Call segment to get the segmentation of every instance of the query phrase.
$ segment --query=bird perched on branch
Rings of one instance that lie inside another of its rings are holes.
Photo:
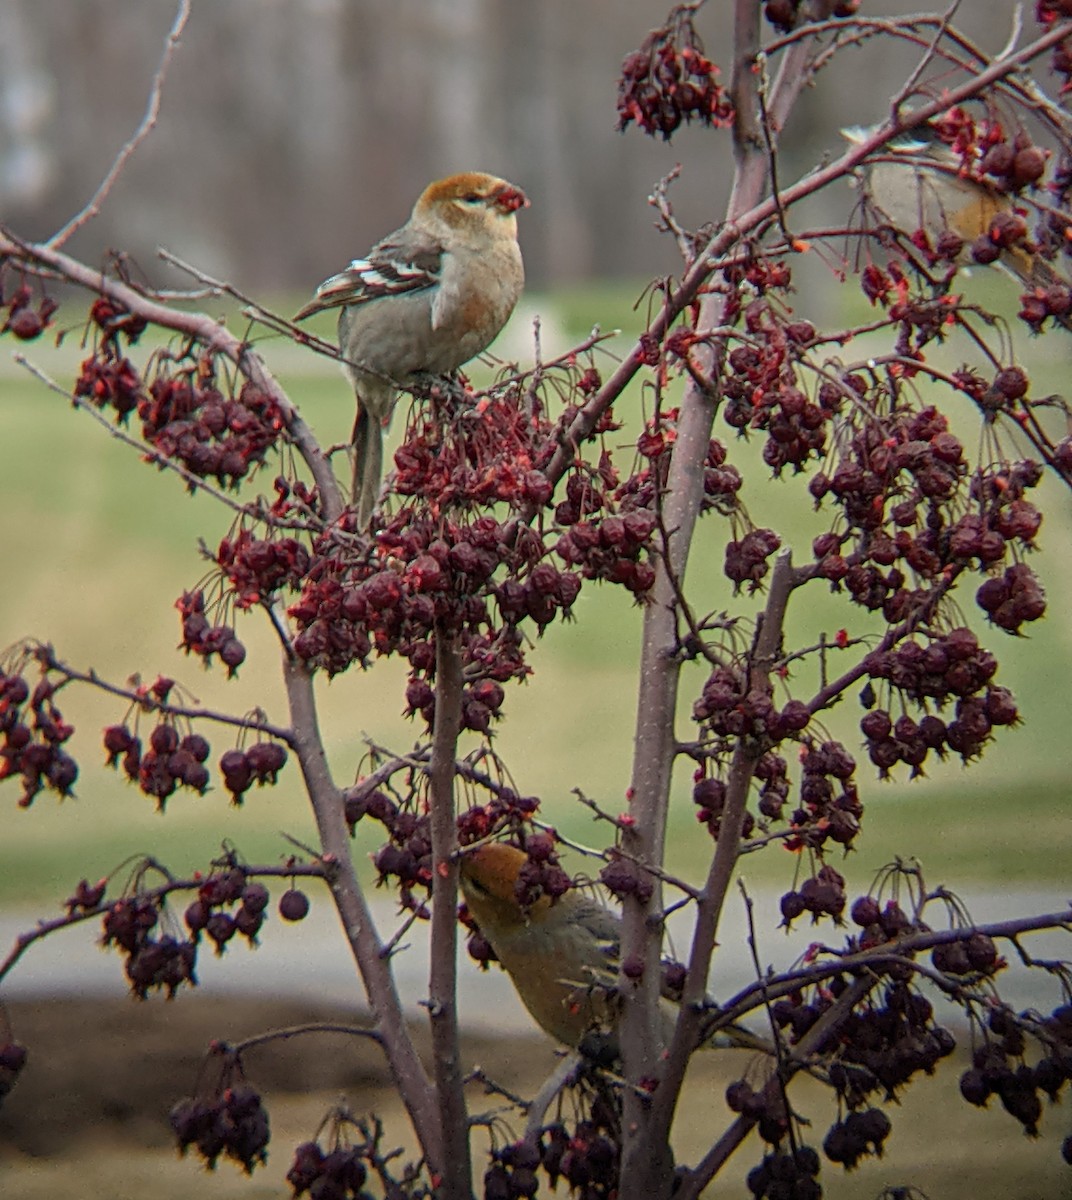
[[[523,909],[516,890],[519,873],[527,860],[523,850],[503,843],[490,843],[463,854],[460,866],[461,887],[469,912],[509,976],[522,1002],[542,1029],[561,1044],[586,1051],[593,1048],[617,1058],[616,1026],[619,1014],[618,975],[621,924],[618,916],[592,896],[575,888],[554,899],[545,894]],[[718,1043],[771,1051],[771,1047],[745,1029],[735,1026],[720,1030]],[[668,997],[660,1001],[664,1041],[669,1044],[677,1009]]]
[[[1008,146],[1010,160],[1001,175],[985,173],[988,159],[968,165],[929,125],[892,139],[866,167],[866,186],[870,205],[892,228],[909,235],[920,229],[935,248],[943,237],[953,234],[963,243],[955,258],[959,261],[1001,265],[1030,288],[1069,284],[1049,262],[1036,251],[1027,236],[1027,225],[1017,212],[1013,194],[997,185],[1000,178],[1013,190],[1038,181],[1046,165],[1043,150],[1033,146],[1016,153]],[[874,133],[873,129],[850,127],[840,131],[848,141],[858,146]]]
[[[482,173],[465,172],[431,183],[420,196],[407,223],[378,242],[367,254],[321,284],[314,297],[294,318],[299,321],[326,309],[339,308],[338,342],[356,395],[357,413],[352,437],[354,452],[353,490],[360,528],[366,527],[379,492],[382,469],[382,430],[389,420],[400,390],[423,374],[450,374],[486,349],[505,325],[520,295],[525,275],[517,236],[516,212],[529,204],[523,191],[502,179]]]

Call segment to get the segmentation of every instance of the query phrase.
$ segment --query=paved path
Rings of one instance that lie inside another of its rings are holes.
[[[262,932],[260,950],[250,951],[240,937],[220,960],[205,948],[200,955],[198,973],[203,990],[315,999],[344,1005],[353,999],[363,1008],[363,993],[330,905],[320,901],[302,924],[288,925],[273,914]],[[0,990],[0,997],[122,994],[126,989],[121,957],[98,947],[99,924],[88,923],[52,935],[31,947]],[[482,973],[463,951],[460,957],[461,1010],[485,1030],[506,1032],[532,1026],[505,976],[497,967]],[[773,931],[778,897],[773,891],[755,896],[761,963],[785,969],[818,936],[836,942],[827,924],[814,931],[805,922],[789,935]],[[985,922],[1062,910],[1067,899],[1056,891],[1004,890],[997,886],[962,897],[976,921]],[[743,901],[733,896],[728,904],[723,929],[724,944],[716,954],[713,995],[724,999],[756,977],[745,943],[736,934],[745,921]],[[407,948],[395,957],[400,990],[408,1009],[416,1013],[427,984],[427,924],[412,927]],[[1002,996],[1019,1009],[1031,1006],[1047,1009],[1059,1002],[1053,981],[1040,971],[1026,972],[1016,966],[1001,977]],[[31,929],[42,914],[36,910],[0,912],[0,956],[5,955],[19,933]],[[1030,937],[1026,944],[1036,956],[1072,959],[1072,935],[1058,931]],[[381,931],[395,927],[392,906],[375,896],[374,914]],[[682,953],[687,946],[688,923],[671,923],[676,945]]]

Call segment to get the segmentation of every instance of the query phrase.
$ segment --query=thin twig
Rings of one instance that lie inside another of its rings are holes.
[[[240,502],[203,478],[191,472],[178,461],[157,451],[108,419],[101,410],[81,396],[71,393],[19,351],[12,355],[13,362],[25,369],[49,389],[70,402],[74,408],[87,414],[94,420],[115,440],[135,450],[150,464],[176,473],[187,485],[191,492],[201,490],[238,514],[255,519],[265,519],[255,508]]]
[[[54,670],[68,680],[85,684],[121,698],[147,712],[156,712],[193,721],[206,720],[240,729],[262,733],[292,746],[295,740],[294,730],[249,715],[239,716],[218,711],[174,703],[157,699],[144,690],[118,685],[99,676],[93,668],[83,672],[56,657],[51,648],[42,643],[37,643],[39,651],[44,654],[43,662],[49,670]]]
[[[134,134],[123,146],[94,194],[84,207],[46,243],[49,248],[58,249],[79,229],[99,213],[101,206],[134,153],[157,124],[164,83],[175,52],[179,45],[191,12],[191,0],[179,0],[178,9],[165,40],[164,49],[157,69],[152,79],[147,107],[142,119]]]
[[[117,897],[106,897],[95,907],[74,911],[60,917],[39,921],[33,929],[18,935],[12,948],[0,964],[0,982],[34,944],[57,931],[103,917],[115,904]],[[284,866],[243,865],[243,870],[247,877],[282,878],[288,879],[297,876],[313,878],[326,878],[329,870],[321,863],[288,863]],[[205,875],[199,875],[188,879],[167,878],[167,882],[138,892],[153,903],[175,892],[195,891],[205,884]],[[148,866],[152,860],[145,856],[140,861]],[[160,870],[165,870],[158,864],[153,864]]]

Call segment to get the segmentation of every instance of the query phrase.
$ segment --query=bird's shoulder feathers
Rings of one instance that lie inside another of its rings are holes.
[[[375,244],[365,257],[356,259],[344,270],[324,281],[319,287],[312,301],[297,315],[296,320],[329,308],[361,304],[383,298],[428,290],[437,286],[440,282],[444,248],[441,242],[430,233],[409,226],[401,228]]]

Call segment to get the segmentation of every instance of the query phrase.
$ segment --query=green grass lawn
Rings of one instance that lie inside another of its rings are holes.
[[[286,719],[273,638],[255,615],[241,619],[239,632],[251,652],[235,686],[175,651],[180,630],[173,600],[204,575],[197,539],[214,545],[232,519],[205,496],[188,497],[175,477],[139,465],[132,453],[27,375],[0,363],[0,502],[6,515],[0,595],[0,648],[26,635],[49,639],[70,662],[120,681],[161,672],[178,678],[201,703],[241,713],[260,705],[278,722]],[[1067,496],[1051,488],[1039,566],[1050,595],[1050,616],[1026,639],[987,634],[1003,663],[1000,676],[1018,695],[1025,724],[1002,735],[979,766],[943,765],[922,781],[878,783],[868,764],[860,768],[860,783],[869,806],[859,850],[849,861],[855,888],[866,888],[870,873],[896,854],[922,856],[929,878],[954,884],[998,878],[1030,884],[1066,880],[1072,750],[1064,700],[1072,659],[1070,524]],[[162,819],[147,799],[103,767],[98,730],[124,716],[121,702],[81,692],[60,703],[78,728],[72,749],[82,766],[77,799],[60,804],[44,795],[27,813],[16,809],[16,784],[0,790],[0,903],[65,897],[81,875],[97,878],[131,853],[154,851],[180,872],[204,865],[226,836],[251,859],[275,861],[291,851],[280,832],[309,841],[313,828],[293,765],[278,788],[254,790],[241,810],[233,809],[221,789],[199,797],[175,796]],[[602,845],[606,834],[570,798],[576,786],[614,812],[624,809],[635,711],[635,678],[642,610],[619,591],[587,588],[577,603],[574,622],[554,625],[532,651],[533,679],[511,690],[496,744],[523,791],[542,797],[546,817],[570,836]],[[402,750],[421,732],[401,717],[405,673],[392,661],[319,685],[323,727],[337,777],[344,784],[359,772],[366,736]],[[325,443],[345,441],[352,418],[352,400],[335,367],[292,346],[264,343],[264,354]],[[749,481],[745,498],[757,523],[771,525],[806,558],[811,537],[825,527],[826,514],[815,514],[800,480],[773,487],[753,445],[730,448]],[[638,324],[631,307],[637,287],[572,292],[552,307],[564,332],[581,337],[597,320],[605,328]],[[799,593],[788,627],[788,642],[806,645],[844,625],[854,634],[868,632],[862,615],[817,584]],[[722,573],[723,521],[709,516],[695,544],[688,582],[700,613],[735,605]],[[710,846],[694,821],[685,771],[678,777],[671,823],[672,865],[695,879],[701,872]],[[779,884],[793,873],[783,851],[775,849],[748,861],[748,876]],[[853,698],[829,714],[826,727],[856,751],[860,711]],[[688,707],[703,682],[700,667],[686,667],[679,731],[689,736]],[[31,357],[64,380],[77,357],[66,347],[54,366],[44,346],[30,348]],[[362,832],[358,857],[374,849],[373,831]],[[816,668],[808,667],[797,682],[805,693]],[[757,611],[761,598],[739,602],[744,612]],[[213,741],[216,755],[230,743],[221,734]]]

